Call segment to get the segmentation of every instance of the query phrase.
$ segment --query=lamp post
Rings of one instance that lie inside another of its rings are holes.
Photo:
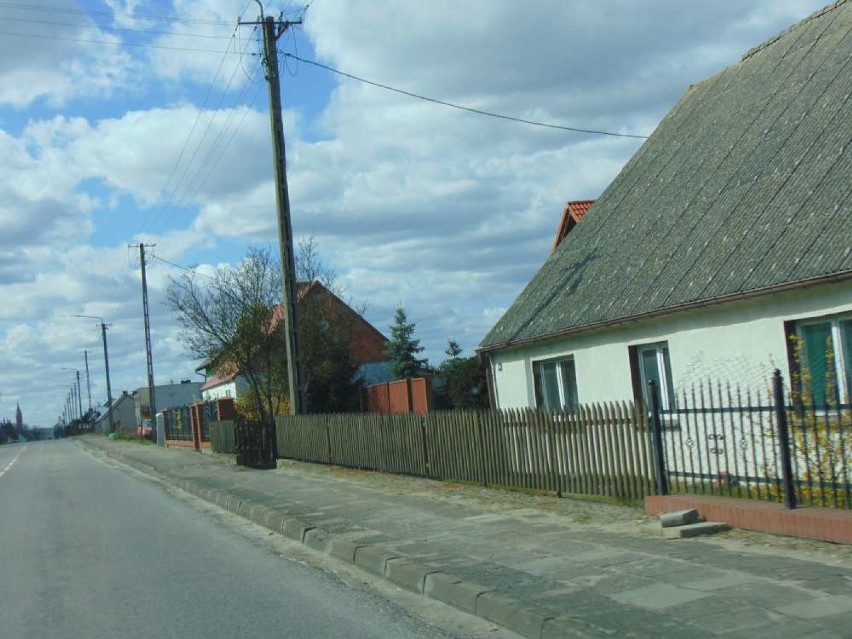
[[[107,409],[109,428],[110,433],[114,432],[114,427],[112,409],[112,399],[110,377],[108,353],[107,340],[107,325],[102,317],[86,315],[71,315],[74,317],[91,319],[95,319],[99,321],[102,334],[105,366],[108,407]]]

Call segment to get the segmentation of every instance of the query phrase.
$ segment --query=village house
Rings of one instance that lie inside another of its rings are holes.
[[[852,2],[837,2],[745,54],[738,63],[689,88],[604,193],[583,214],[581,223],[564,218],[553,253],[479,345],[479,352],[488,365],[494,407],[569,407],[603,401],[633,399],[647,403],[648,381],[658,382],[663,410],[671,406],[678,390],[698,381],[709,379],[763,389],[776,367],[789,379],[798,355],[810,374],[815,395],[830,394],[847,403],[852,395],[852,186]]]
[[[353,359],[360,367],[356,375],[367,383],[377,383],[391,380],[391,374],[386,364],[387,360],[386,350],[387,338],[361,315],[328,289],[320,281],[315,280],[311,282],[302,282],[298,284],[298,305],[303,309],[309,304],[317,304],[323,311],[323,315],[335,323],[347,335]],[[230,364],[218,365],[205,361],[195,370],[204,374],[207,378],[201,387],[203,400],[208,401],[228,397],[236,400],[250,388],[249,383],[236,367]],[[282,321],[281,307],[276,307],[274,314],[274,322],[276,326]]]

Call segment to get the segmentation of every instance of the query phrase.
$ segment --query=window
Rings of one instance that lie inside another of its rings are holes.
[[[674,395],[669,353],[667,341],[653,344],[630,346],[630,358],[633,378],[635,398],[647,407],[651,406],[648,383],[652,380],[656,383],[659,393],[660,409],[664,411],[671,410],[675,407]]]
[[[571,411],[578,409],[578,400],[575,367],[573,358],[562,359],[533,362],[533,367],[536,404],[538,408],[557,409],[566,408]]]
[[[828,401],[840,401],[846,403],[852,401],[852,318],[822,318],[815,320],[805,320],[793,323],[793,333],[797,339],[794,344],[793,361],[798,363],[798,372],[801,376],[801,390],[811,396],[817,405]]]

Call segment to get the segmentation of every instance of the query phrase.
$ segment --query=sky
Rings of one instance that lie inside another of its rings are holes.
[[[637,150],[649,134],[688,88],[736,61],[746,52],[822,7],[828,0],[431,0],[313,0],[304,4],[284,0],[264,5],[264,13],[297,21],[278,40],[293,237],[314,239],[324,265],[334,269],[353,304],[366,306],[366,318],[387,336],[397,306],[404,308],[431,363],[440,364],[449,338],[457,341],[469,356],[549,254],[566,200],[597,198]],[[155,383],[201,379],[179,337],[174,314],[162,303],[170,280],[192,265],[204,271],[238,263],[249,247],[278,247],[267,89],[255,26],[261,10],[256,0],[0,0],[0,419],[14,419],[17,403],[29,425],[48,428],[57,422],[79,369],[84,410],[88,405],[84,354],[87,350],[93,405],[104,404],[106,391],[100,321],[72,316],[98,316],[107,323],[112,395],[147,385],[139,251],[131,245],[149,243],[147,270]],[[560,126],[620,134],[598,135],[498,119],[412,98],[312,65],[311,61],[399,90],[492,113]]]

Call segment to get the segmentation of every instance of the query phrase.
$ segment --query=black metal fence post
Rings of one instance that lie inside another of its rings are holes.
[[[786,409],[784,400],[783,381],[780,370],[776,369],[773,375],[773,382],[774,404],[780,447],[782,471],[782,479],[785,505],[786,509],[795,509],[797,505],[794,488],[791,452],[786,414]]]
[[[669,495],[669,490],[664,448],[663,442],[658,389],[655,380],[648,381],[650,410],[649,414],[652,436],[653,450],[656,473],[656,482],[657,494],[662,495]]]

